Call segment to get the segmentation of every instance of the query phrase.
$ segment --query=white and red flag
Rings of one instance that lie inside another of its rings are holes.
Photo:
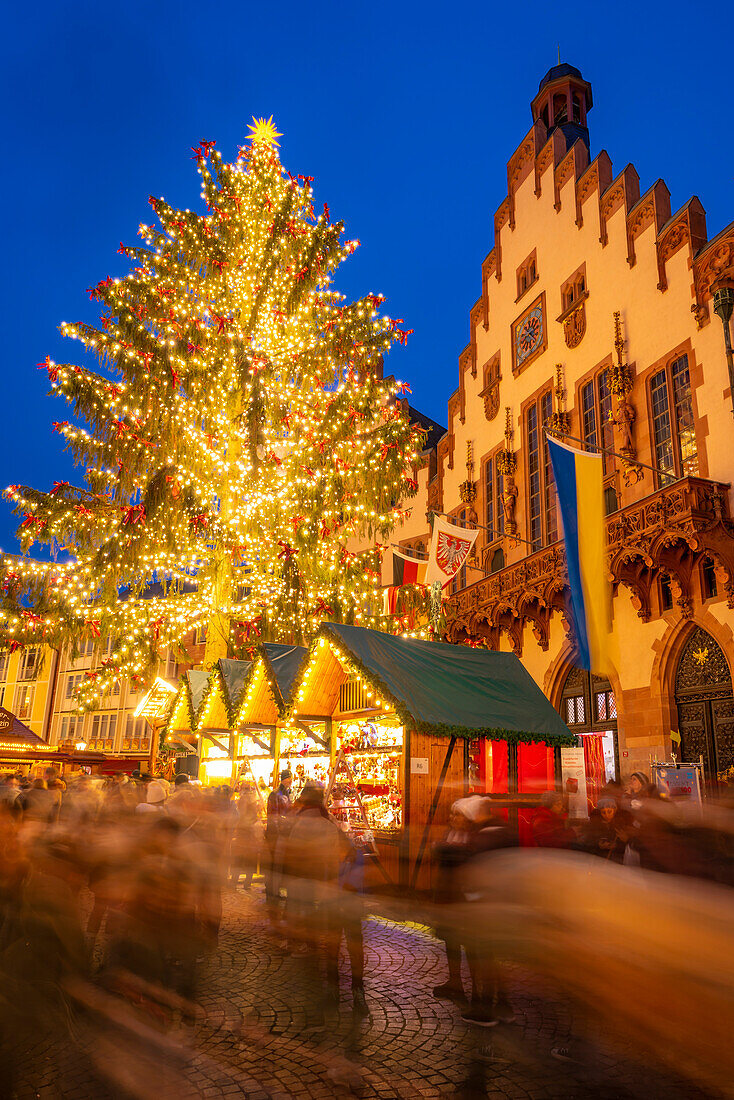
[[[438,581],[444,588],[465,564],[470,554],[478,535],[478,531],[456,526],[435,515],[426,580],[427,585]]]

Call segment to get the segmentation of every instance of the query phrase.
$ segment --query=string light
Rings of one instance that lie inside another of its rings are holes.
[[[149,199],[159,224],[139,226],[140,245],[118,248],[133,267],[123,278],[107,278],[89,290],[102,309],[100,324],[64,323],[61,331],[96,356],[105,373],[45,359],[52,392],[66,399],[78,421],[54,424],[74,459],[86,469],[82,488],[58,481],[49,493],[12,485],[5,493],[22,520],[19,533],[24,556],[34,544],[51,546],[62,559],[51,564],[16,555],[0,556],[5,627],[0,642],[78,646],[91,637],[114,639],[108,656],[84,677],[76,695],[80,710],[88,709],[122,676],[140,682],[155,672],[159,653],[178,647],[193,630],[207,626],[206,667],[224,655],[244,656],[258,639],[307,643],[326,619],[378,626],[382,540],[406,516],[404,502],[415,493],[415,464],[424,439],[399,400],[407,388],[382,376],[382,357],[410,334],[380,310],[382,295],[369,294],[351,304],[331,286],[335,270],[360,244],[343,238],[343,224],[331,222],[327,205],[317,213],[312,177],[293,177],[280,163],[273,118],[253,120],[249,141],[228,164],[209,141],[193,148],[205,211],[178,210],[159,197]]]

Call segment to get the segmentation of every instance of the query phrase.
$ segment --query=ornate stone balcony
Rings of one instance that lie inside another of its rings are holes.
[[[634,608],[644,622],[651,617],[651,589],[660,576],[667,576],[675,606],[685,618],[692,615],[694,574],[704,557],[713,563],[719,595],[726,595],[728,607],[734,607],[734,524],[729,515],[728,485],[696,477],[684,478],[607,517],[607,530],[609,574],[616,590],[620,584],[630,589]],[[529,623],[542,649],[547,649],[551,613],[558,610],[565,618],[566,563],[563,542],[559,541],[481,580],[450,597],[446,604],[447,634],[452,642],[484,637],[492,645],[499,645],[499,633],[505,631],[515,652],[521,653],[524,626]],[[506,538],[506,545],[512,546],[512,538]],[[484,569],[489,564],[485,554]]]

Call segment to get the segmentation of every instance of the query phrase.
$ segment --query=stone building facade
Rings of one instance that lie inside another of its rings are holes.
[[[709,241],[704,209],[696,196],[672,213],[669,192],[662,179],[643,190],[632,164],[616,172],[606,151],[591,157],[587,115],[592,106],[592,89],[575,67],[563,64],[547,72],[532,103],[532,126],[507,163],[507,191],[494,216],[494,243],[482,265],[480,295],[469,311],[469,343],[459,356],[458,388],[448,398],[448,431],[424,454],[416,475],[420,490],[398,540],[418,551],[427,549],[431,511],[481,529],[474,558],[458,578],[445,606],[449,641],[482,640],[493,648],[515,651],[573,730],[604,733],[609,767],[624,774],[678,750],[670,732],[680,732],[684,757],[703,756],[709,777],[734,765],[734,637],[733,408],[721,313],[727,286],[734,286],[734,223]],[[604,447],[605,496],[614,630],[619,646],[619,666],[609,682],[576,669],[573,632],[567,616],[564,551],[545,435],[546,424],[587,447]]]

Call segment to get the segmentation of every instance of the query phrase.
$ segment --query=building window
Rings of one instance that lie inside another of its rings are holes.
[[[31,647],[23,650],[21,655],[18,676],[18,680],[30,680],[35,679],[39,663],[39,650],[35,647]]]
[[[568,279],[562,284],[561,291],[561,301],[563,314],[568,310],[586,293],[585,263]]]
[[[585,712],[585,705],[584,694],[567,696],[565,700],[565,720],[567,725],[571,726],[585,724],[586,719]]]
[[[703,558],[701,569],[702,577],[702,587],[704,599],[716,597],[718,593],[717,588],[717,583],[714,564],[710,558]]]
[[[557,539],[557,500],[553,483],[549,449],[543,426],[549,421],[552,411],[552,395],[548,391],[534,404],[529,407],[526,413],[529,530],[532,547],[534,551]]]
[[[114,747],[114,743],[117,719],[116,714],[94,714],[92,718],[92,726],[90,739],[88,747],[102,751],[106,750],[111,751]]]
[[[594,389],[593,381],[582,386],[581,393],[581,415],[582,437],[587,449],[596,451],[598,445],[598,441]]]
[[[618,510],[618,500],[616,488],[612,485],[609,485],[604,488],[604,502],[605,516],[609,516]]]
[[[504,568],[505,562],[504,551],[502,547],[498,547],[494,552],[491,559],[490,572],[493,574]]]
[[[13,712],[17,718],[23,721],[28,721],[31,717],[35,691],[35,685],[18,685],[15,690]]]
[[[503,486],[503,476],[499,471],[496,457],[486,459],[484,476],[485,506],[486,543],[490,544],[504,535],[504,512],[502,500]]]
[[[194,644],[196,645],[205,644],[207,639],[207,626],[196,628],[194,638]]]
[[[64,698],[69,706],[74,699],[76,691],[78,686],[81,682],[83,677],[83,673],[75,673],[67,676],[66,680]]]
[[[673,605],[673,597],[669,577],[668,574],[661,576],[660,582],[661,600],[661,609],[664,611],[668,611],[672,609]]]
[[[73,716],[63,716],[60,723],[59,740],[60,743],[68,740],[78,741],[83,739],[83,728],[84,720],[82,716],[75,715]]]
[[[536,282],[538,278],[536,251],[532,253],[517,270],[516,276],[517,280],[517,295],[518,299],[524,294],[526,290]]]
[[[688,359],[686,355],[682,355],[666,368],[655,373],[650,382],[650,395],[655,463],[658,468],[674,477],[694,476],[698,475],[698,461]]]
[[[546,545],[556,541],[558,537],[557,502],[557,497],[554,485],[552,465],[547,435],[543,430],[542,439],[544,462],[544,508]],[[550,424],[552,417],[552,395],[550,391],[542,395],[540,402],[541,408],[541,425],[544,427]]]
[[[7,674],[9,659],[9,655],[8,651],[0,651],[0,682],[5,682],[7,679]]]
[[[603,449],[603,471],[605,475],[612,473],[613,469],[613,456],[610,452],[614,450],[614,428],[612,395],[609,385],[609,370],[605,367],[597,377],[597,392],[601,441],[601,445]]]
[[[129,712],[126,717],[126,722],[123,749],[140,750],[148,748],[149,737],[147,720],[143,717],[136,718]]]

